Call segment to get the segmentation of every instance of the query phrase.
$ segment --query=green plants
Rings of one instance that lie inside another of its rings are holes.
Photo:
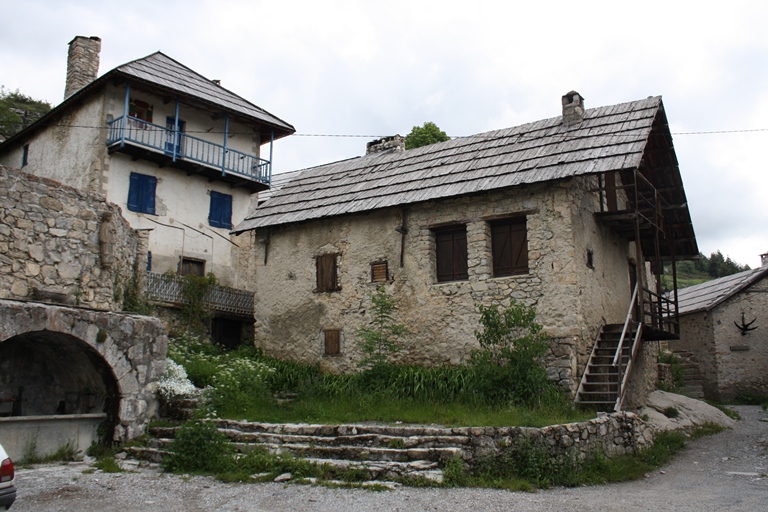
[[[410,332],[405,325],[396,323],[395,318],[397,303],[395,299],[387,295],[384,286],[380,286],[370,296],[372,305],[371,310],[372,321],[370,326],[361,328],[356,333],[358,338],[357,345],[364,355],[359,366],[368,369],[383,365],[388,362],[391,356],[401,350],[398,340]]]
[[[124,472],[123,467],[122,469],[113,457],[104,457],[98,459],[94,464],[95,468],[99,469],[105,473],[119,473]]]
[[[548,377],[541,360],[548,349],[548,338],[542,331],[542,326],[535,322],[536,310],[521,303],[513,301],[508,308],[502,309],[497,305],[479,307],[482,330],[474,331],[481,348],[472,353],[470,364],[474,371],[474,389],[484,399],[494,403],[514,402],[531,405],[544,398],[558,395],[554,385]]]
[[[184,275],[181,279],[181,292],[184,305],[182,306],[183,315],[187,321],[187,328],[197,333],[204,332],[210,317],[210,312],[208,302],[208,297],[212,288],[218,283],[216,277],[213,273],[209,273],[205,276]]]
[[[209,422],[194,421],[185,423],[177,429],[174,440],[169,447],[171,453],[163,460],[163,466],[168,470],[173,472],[196,473],[219,473],[230,469],[233,463],[233,449],[226,437],[218,431],[215,425]]]
[[[154,307],[150,301],[149,297],[139,289],[138,283],[135,277],[132,277],[123,288],[123,303],[122,307],[124,311],[152,317],[154,313]],[[116,291],[118,288],[117,281],[115,285]],[[117,295],[114,301],[118,301]]]
[[[663,414],[670,419],[679,417],[679,410],[672,406],[668,406],[670,407],[667,407],[663,410]]]
[[[460,456],[456,455],[453,458],[445,462],[443,469],[443,478],[444,476],[443,485],[449,487],[460,487],[465,485],[467,480],[467,476],[464,469],[464,463]]]

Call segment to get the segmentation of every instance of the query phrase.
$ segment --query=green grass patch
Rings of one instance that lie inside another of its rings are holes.
[[[104,457],[99,459],[94,464],[95,468],[99,469],[105,473],[120,473],[125,472],[119,465],[113,457]]]

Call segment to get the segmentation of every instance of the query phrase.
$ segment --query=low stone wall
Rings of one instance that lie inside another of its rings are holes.
[[[0,298],[22,299],[81,306],[105,310],[119,310],[121,297],[113,291],[117,284],[126,283],[134,274],[138,236],[121,216],[120,208],[110,203],[101,195],[72,188],[49,179],[38,177],[18,170],[0,166],[0,243]]]
[[[100,424],[107,419],[107,414],[83,414],[75,415],[34,416],[0,418],[0,437],[3,442],[3,446],[9,455],[14,461],[19,462],[32,458],[49,456],[66,447],[82,455],[95,442],[99,441],[98,433]]]

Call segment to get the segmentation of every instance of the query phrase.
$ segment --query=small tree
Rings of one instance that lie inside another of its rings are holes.
[[[0,141],[8,138],[30,125],[46,113],[52,109],[51,105],[47,102],[33,99],[17,90],[12,92],[0,85]]]
[[[397,341],[410,332],[406,326],[395,322],[395,313],[397,309],[397,303],[395,299],[387,295],[384,287],[380,285],[375,292],[371,294],[372,310],[371,314],[372,318],[371,325],[360,329],[356,332],[358,337],[357,345],[365,356],[358,365],[364,368],[372,368],[381,366],[387,363],[391,355],[400,351],[402,347]]]
[[[416,126],[413,127],[411,132],[405,137],[405,149],[412,149],[436,143],[450,140],[450,137],[433,122],[425,122],[422,127]]]
[[[542,331],[542,326],[535,322],[536,309],[513,301],[508,308],[501,310],[498,305],[479,306],[481,331],[474,331],[481,348],[472,353],[471,363],[475,371],[476,391],[487,400],[493,402],[503,402],[508,401],[531,404],[542,395],[555,389],[540,361],[548,349],[548,338]]]

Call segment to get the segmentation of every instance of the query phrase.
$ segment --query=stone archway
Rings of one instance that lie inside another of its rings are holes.
[[[13,401],[10,418],[0,418],[0,428],[4,428],[14,418],[55,418],[98,414],[105,420],[102,435],[108,439],[123,441],[143,434],[149,421],[157,411],[155,384],[164,371],[167,348],[166,326],[161,320],[151,317],[0,299],[0,397],[10,395]]]

